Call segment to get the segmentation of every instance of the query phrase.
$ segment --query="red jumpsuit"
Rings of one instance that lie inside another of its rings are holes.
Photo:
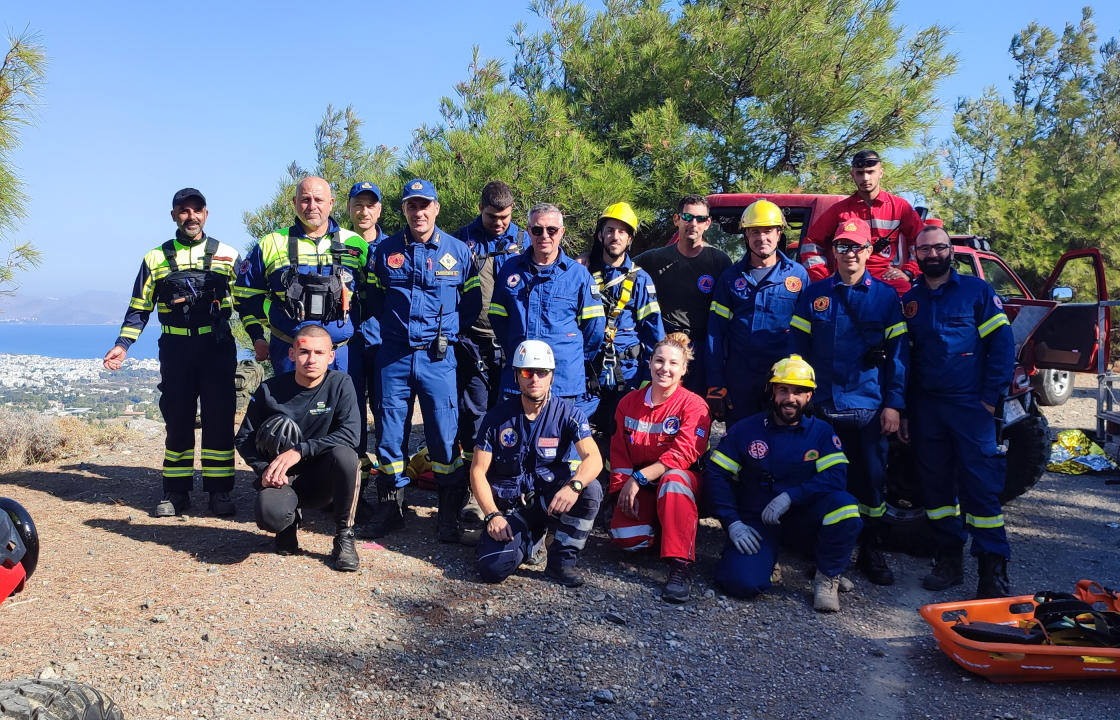
[[[889,267],[894,266],[916,277],[919,271],[910,249],[923,225],[919,216],[905,199],[880,190],[875,199],[868,204],[856,193],[834,204],[812,222],[800,247],[800,262],[806,267],[811,283],[830,275],[835,266],[831,252],[833,235],[841,221],[853,217],[858,217],[869,223],[873,242],[890,236],[890,245],[881,251],[873,253],[868,259],[866,266],[872,276],[880,280]],[[898,278],[886,281],[901,295],[911,288],[910,278]]]
[[[615,416],[617,430],[611,440],[610,465],[610,493],[618,493],[633,473],[660,461],[668,469],[660,478],[638,491],[638,519],[627,517],[617,506],[611,520],[610,530],[613,542],[625,549],[634,550],[651,546],[660,527],[661,557],[694,560],[698,516],[697,501],[700,491],[700,475],[692,469],[702,453],[707,449],[711,419],[707,404],[699,395],[679,386],[669,398],[653,408],[649,388],[630,391],[619,403]]]

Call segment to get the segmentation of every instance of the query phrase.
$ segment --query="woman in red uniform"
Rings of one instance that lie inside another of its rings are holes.
[[[628,551],[650,547],[659,539],[661,556],[669,565],[668,577],[662,596],[665,600],[678,603],[687,601],[691,587],[691,564],[695,558],[695,544],[698,521],[697,498],[700,493],[700,476],[694,465],[708,446],[710,415],[706,401],[680,385],[692,356],[688,337],[682,333],[671,333],[656,345],[650,363],[651,385],[632,391],[623,397],[616,411],[616,432],[611,441],[610,493],[618,493],[618,501],[609,526],[613,542]]]

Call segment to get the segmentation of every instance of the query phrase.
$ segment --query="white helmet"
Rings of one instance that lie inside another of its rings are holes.
[[[515,351],[512,367],[519,368],[547,369],[555,370],[554,354],[550,346],[541,340],[526,340],[521,342]]]

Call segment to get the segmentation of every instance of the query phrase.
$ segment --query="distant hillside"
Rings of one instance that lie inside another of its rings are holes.
[[[31,324],[58,325],[80,325],[119,324],[128,305],[128,294],[114,291],[86,291],[65,297],[39,297],[20,293],[12,297],[0,296],[0,322],[17,322]]]

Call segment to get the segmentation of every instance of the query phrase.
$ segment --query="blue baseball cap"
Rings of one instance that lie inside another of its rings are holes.
[[[406,201],[411,198],[418,197],[427,199],[433,201],[438,201],[438,196],[434,187],[431,182],[421,179],[413,179],[405,184],[402,193],[402,202]]]
[[[353,198],[362,192],[372,192],[374,195],[379,203],[382,197],[380,189],[376,184],[366,181],[354,183],[349,191],[349,198]]]

